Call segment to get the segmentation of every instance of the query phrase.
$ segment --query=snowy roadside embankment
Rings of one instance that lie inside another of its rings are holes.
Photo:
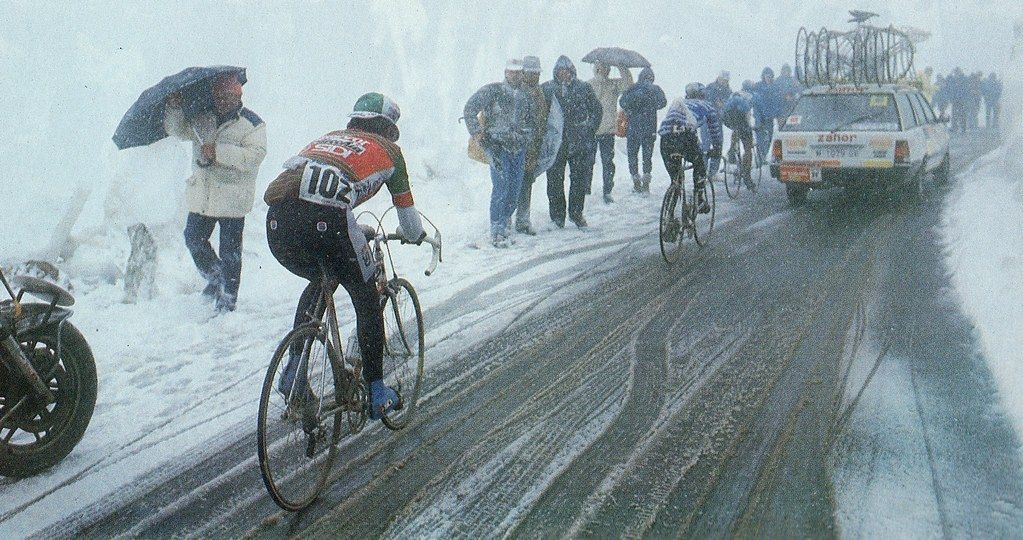
[[[947,263],[964,311],[976,325],[977,333],[1000,397],[1018,432],[1023,436],[1023,180],[1023,125],[1000,148],[979,160],[965,173],[948,199],[944,216],[944,236],[947,249]]]

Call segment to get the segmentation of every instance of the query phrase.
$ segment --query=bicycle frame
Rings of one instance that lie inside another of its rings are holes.
[[[322,279],[320,296],[310,317],[310,322],[318,324],[327,334],[325,341],[326,347],[333,350],[334,356],[327,350],[323,351],[331,361],[334,373],[343,377],[345,395],[343,401],[347,406],[342,408],[350,412],[360,405],[352,402],[354,384],[361,380],[363,367],[361,358],[351,358],[344,354],[336,308],[333,293],[340,285],[337,279],[332,278],[325,268],[321,268]],[[392,297],[390,304],[395,311],[396,319],[405,346],[411,350],[411,345],[405,339],[404,321],[397,311],[397,303],[393,301],[395,293],[390,286],[399,278],[389,246],[390,241],[405,242],[404,238],[395,234],[385,234],[381,218],[367,211],[359,215],[368,214],[377,222],[376,233],[371,250],[372,264],[377,267],[387,285],[380,292],[382,298]],[[432,259],[425,272],[427,276],[431,275],[442,258],[442,243],[440,230],[427,217],[420,215],[435,228],[434,238],[424,238],[423,242],[429,244],[433,249]],[[295,373],[303,373],[307,371],[310,351],[308,343]],[[298,384],[293,384],[288,400],[291,400]],[[339,365],[333,365],[332,357],[340,359]],[[386,261],[381,259],[381,255],[385,253],[386,248]],[[391,269],[389,277],[387,272],[388,261]],[[345,365],[352,367],[350,371]]]

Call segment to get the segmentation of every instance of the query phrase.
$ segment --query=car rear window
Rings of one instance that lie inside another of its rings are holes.
[[[922,109],[925,117],[928,123],[933,123],[937,121],[936,117],[929,103],[925,97],[921,94],[914,94],[914,98],[918,102]]]
[[[893,95],[880,93],[856,94],[816,94],[804,95],[799,98],[782,131],[896,131],[900,129],[898,116]]]

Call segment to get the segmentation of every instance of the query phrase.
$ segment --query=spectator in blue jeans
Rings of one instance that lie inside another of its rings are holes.
[[[188,216],[184,232],[185,242],[197,268],[208,284],[203,292],[204,297],[215,302],[218,311],[234,311],[240,282],[242,240],[244,225],[244,218],[212,217],[192,212]],[[215,227],[218,223],[220,227],[219,236],[219,257],[209,241]]]
[[[200,273],[207,282],[203,295],[214,302],[218,312],[235,310],[240,281],[242,237],[245,215],[252,209],[258,169],[266,154],[266,128],[262,120],[252,111],[241,106],[242,82],[237,73],[228,73],[218,77],[211,86],[211,109],[187,119],[182,109],[183,101],[181,94],[170,95],[166,103],[164,127],[168,134],[193,143],[193,175],[187,180],[186,197],[189,213],[184,234],[186,244]],[[208,241],[218,223],[220,227],[220,252],[218,256]]]
[[[516,209],[523,183],[526,148],[533,140],[533,101],[523,88],[523,66],[520,60],[510,60],[506,68],[504,81],[485,85],[469,98],[463,111],[467,128],[471,136],[476,139],[484,150],[490,163],[492,184],[490,208],[490,234],[493,245],[500,248],[508,247],[511,217]]]

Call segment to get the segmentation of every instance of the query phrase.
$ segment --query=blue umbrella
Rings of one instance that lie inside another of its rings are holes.
[[[224,73],[237,73],[240,83],[245,84],[246,80],[245,68],[233,66],[212,66],[210,67],[189,67],[178,73],[164,78],[156,85],[144,91],[122,118],[113,137],[115,144],[121,149],[149,145],[168,136],[163,125],[165,110],[165,102],[171,94],[178,92],[182,94],[183,110],[186,118],[193,118],[197,115],[213,108],[211,91],[213,78]]]

